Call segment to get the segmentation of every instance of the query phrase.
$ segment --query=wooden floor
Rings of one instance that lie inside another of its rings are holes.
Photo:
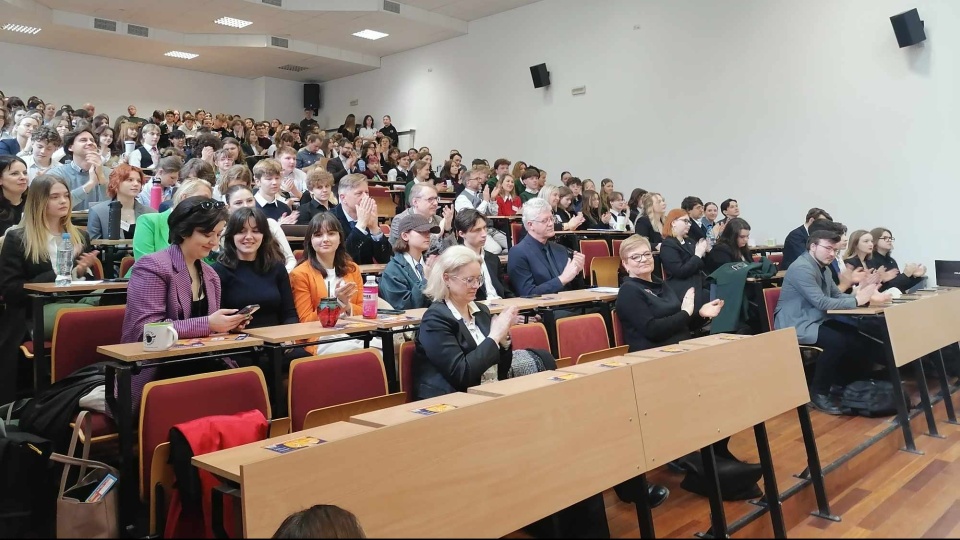
[[[833,514],[842,516],[839,523],[808,516],[816,507],[812,487],[808,486],[782,504],[789,537],[960,537],[960,426],[947,424],[943,403],[936,403],[934,407],[942,440],[927,436],[923,415],[915,415],[911,422],[917,446],[925,455],[902,452],[903,440],[900,430],[887,418],[835,417],[811,411],[822,464],[826,472],[827,493]],[[669,500],[653,512],[657,538],[689,537],[709,529],[710,514],[707,499],[679,488],[683,475],[661,468],[647,475],[650,481],[667,486],[672,491]],[[796,412],[792,411],[766,422],[780,493],[801,481],[794,477],[806,468],[806,456]],[[634,505],[621,503],[612,489],[604,493],[608,521],[612,538],[640,538]],[[730,446],[735,455],[746,461],[758,463],[755,441],[751,430],[734,436]],[[733,534],[734,538],[773,537],[769,516],[764,514]],[[724,503],[729,525],[758,508],[745,501]],[[931,394],[936,395],[937,385],[930,380]],[[959,392],[954,394],[953,401],[960,408]],[[509,537],[529,537],[519,532]]]

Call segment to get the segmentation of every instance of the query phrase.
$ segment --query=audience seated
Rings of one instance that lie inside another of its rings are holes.
[[[581,230],[586,228],[586,219],[581,212],[575,211],[573,205],[573,191],[568,187],[562,186],[557,190],[559,198],[556,210],[556,214],[559,218],[560,223],[564,226],[562,230]]]
[[[789,233],[784,241],[783,256],[782,262],[779,265],[781,269],[787,269],[793,261],[806,251],[805,243],[809,234],[808,230],[814,221],[821,219],[832,220],[832,217],[825,211],[819,208],[812,208],[807,212],[805,223]]]
[[[339,156],[332,155],[327,163],[327,170],[333,175],[335,180],[338,182],[346,176],[360,173],[357,163],[359,158],[358,154],[354,151],[352,139],[342,141],[344,142],[340,147],[340,151]]]
[[[26,193],[29,181],[26,163],[21,158],[10,155],[2,155],[0,159],[0,203],[0,237],[2,237],[8,228],[19,223],[24,211],[27,197]]]
[[[122,163],[110,173],[110,178],[107,188],[107,195],[111,199],[97,204],[90,208],[87,224],[87,232],[91,240],[95,240],[108,237],[110,224],[109,217],[111,204],[115,201],[120,203],[119,239],[130,239],[134,237],[137,219],[142,215],[157,212],[152,208],[143,204],[137,199],[146,181],[142,171],[138,168]]]
[[[191,197],[200,197],[211,198],[212,189],[209,183],[204,180],[195,179],[183,182],[174,196],[172,207],[162,212],[156,213],[145,213],[137,218],[133,239],[133,256],[138,260],[144,256],[166,249],[170,245],[169,240],[170,233],[169,218],[173,210],[179,202]]]
[[[426,255],[431,245],[431,236],[440,233],[440,227],[430,219],[419,214],[408,215],[400,224],[394,224],[399,237],[393,243],[394,255],[387,265],[380,279],[379,291],[380,297],[387,301],[394,309],[404,310],[429,307],[429,300],[424,297],[422,292],[437,255]]]
[[[221,282],[215,270],[202,262],[218,246],[228,215],[224,203],[211,199],[208,195],[183,198],[172,210],[169,217],[170,247],[140,258],[132,269],[128,289],[138,291],[136,302],[127,303],[122,330],[121,343],[142,342],[145,324],[171,320],[181,339],[206,337],[213,333],[242,330],[250,320],[250,316],[238,314],[235,309],[221,309]],[[186,367],[175,365],[174,369],[148,369],[132,376],[133,411],[138,411],[143,388],[151,379],[169,377],[172,371],[181,376],[184,369],[201,370],[208,364],[199,362]]]
[[[298,153],[292,148],[284,148],[278,151],[276,158],[280,162],[281,168],[281,191],[288,194],[291,201],[299,201],[307,190],[307,175],[304,171],[297,168],[297,160]]]
[[[778,303],[775,309],[775,329],[795,327],[799,344],[818,346],[822,351],[817,357],[814,377],[811,388],[811,404],[824,413],[838,415],[842,412],[831,392],[831,386],[840,384],[852,378],[849,373],[858,367],[858,353],[865,350],[858,329],[841,321],[827,318],[827,311],[833,309],[848,309],[874,302],[889,302],[889,295],[878,293],[879,275],[866,278],[854,295],[842,294],[827,273],[827,269],[836,257],[840,235],[834,231],[824,230],[811,233],[806,242],[807,252],[797,258],[787,271]]]
[[[74,211],[88,210],[92,205],[102,201],[107,200],[106,187],[109,181],[110,170],[102,166],[102,161],[94,132],[89,128],[83,128],[70,132],[63,138],[67,158],[70,159],[70,163],[56,166],[47,173],[65,179],[71,190],[71,199]]]
[[[704,289],[703,275],[704,263],[703,259],[710,246],[705,239],[701,239],[695,243],[688,239],[688,232],[692,226],[691,220],[685,210],[675,209],[669,212],[666,217],[663,232],[665,236],[661,245],[660,252],[661,263],[666,277],[666,285],[673,290],[677,298],[684,297],[688,290],[694,290],[695,307],[698,308],[703,305],[708,295]]]
[[[70,221],[71,196],[69,187],[64,179],[50,175],[40,175],[28,190],[21,223],[7,230],[0,248],[0,293],[6,306],[0,313],[0,368],[0,401],[6,403],[13,401],[16,384],[17,347],[22,343],[27,329],[26,322],[31,315],[29,297],[23,287],[26,283],[53,283],[58,275],[55,267],[57,252],[63,233],[70,236],[76,258],[71,275],[71,279],[84,279],[95,262],[99,252],[93,251],[86,232],[75,227]]]
[[[297,261],[294,255],[281,225],[275,220],[267,217],[267,222],[271,241],[276,243],[281,252],[285,267],[288,272],[292,270],[297,265]],[[231,187],[227,192],[226,203],[228,210],[231,214],[242,208],[256,208],[255,198],[249,188],[245,186],[240,185]]]
[[[413,215],[418,215],[427,219],[439,228],[438,233],[432,233],[429,250],[430,253],[439,253],[445,248],[456,244],[456,238],[453,229],[452,222],[455,212],[449,205],[444,207],[441,215],[436,214],[439,207],[439,197],[436,189],[430,182],[413,185],[410,193],[409,208],[393,218],[389,239],[390,245],[395,246],[400,237],[400,229],[405,221]]]
[[[638,234],[648,239],[655,250],[659,251],[663,240],[662,231],[664,224],[666,209],[666,201],[659,193],[649,192],[641,197],[642,214],[636,221],[634,229]]]
[[[457,213],[454,221],[454,225],[457,236],[464,246],[483,258],[484,264],[480,267],[484,279],[476,294],[476,299],[482,301],[512,296],[511,292],[503,285],[505,277],[499,257],[484,249],[488,229],[487,218],[475,210],[469,209]]]
[[[540,187],[539,180],[539,171],[535,170],[527,170],[525,167],[520,177],[525,188],[519,195],[521,199],[524,203],[538,195]],[[514,178],[518,178],[515,175]]]
[[[338,219],[330,212],[315,215],[308,225],[304,242],[304,257],[289,275],[299,322],[318,322],[317,309],[320,301],[335,296],[342,310],[341,316],[345,316],[362,313],[362,278],[359,268],[348,253],[346,246],[348,239]],[[362,348],[362,342],[351,340],[324,344],[306,349],[313,354],[325,354]],[[343,180],[349,181],[350,175]]]
[[[926,274],[926,267],[921,264],[911,263],[907,264],[901,273],[898,263],[890,254],[893,250],[895,238],[889,229],[879,227],[871,230],[871,234],[874,239],[874,250],[870,260],[872,268],[880,270],[883,281],[880,290],[885,291],[892,288],[897,288],[902,292],[906,292],[921,282]]]
[[[423,317],[416,339],[413,391],[416,399],[425,399],[459,391],[464,392],[469,388],[483,383],[507,378],[513,360],[509,332],[517,313],[516,307],[510,306],[497,316],[491,316],[488,306],[474,302],[477,289],[483,284],[482,258],[467,247],[455,246],[446,250],[435,262],[424,294],[433,301]]]
[[[508,261],[508,271],[511,285],[518,296],[534,296],[554,293],[564,290],[581,289],[586,287],[582,273],[585,258],[582,253],[572,251],[549,240],[555,236],[553,215],[548,202],[538,198],[533,198],[523,205],[523,222],[527,235],[511,249]]]
[[[499,216],[513,216],[517,215],[521,212],[523,203],[518,194],[516,188],[515,180],[510,174],[506,174],[499,179],[495,187],[499,189],[499,193],[496,202]]]
[[[339,182],[338,195],[340,202],[331,212],[338,220],[345,235],[346,250],[352,260],[359,264],[387,263],[392,255],[392,250],[387,237],[381,230],[378,223],[378,208],[375,200],[369,196],[369,189],[366,177],[360,174],[352,174],[343,177]]]
[[[688,238],[695,243],[702,239],[707,237],[707,231],[702,222],[704,214],[704,207],[701,199],[694,196],[688,196],[683,199],[681,203],[681,209],[686,212],[691,221],[691,226],[688,234]]]
[[[724,224],[729,220],[740,216],[740,208],[737,200],[733,199],[727,199],[722,202],[720,206],[720,210],[725,217],[716,224],[720,225]]]
[[[299,213],[292,211],[280,195],[282,170],[280,164],[276,159],[267,158],[256,164],[252,171],[255,183],[260,188],[255,192],[256,205],[270,218],[276,220],[282,224],[296,224]]]
[[[60,135],[55,129],[48,126],[42,126],[33,131],[30,147],[30,155],[23,156],[23,160],[27,167],[27,171],[30,183],[39,175],[45,174],[51,169],[60,163],[53,160],[53,156],[57,151],[62,149],[63,141]]]
[[[155,169],[155,174],[153,178],[160,180],[161,192],[161,206],[165,203],[170,203],[177,188],[178,182],[180,178],[180,174],[184,167],[183,161],[178,156],[167,156],[159,159],[158,163]],[[146,207],[150,207],[151,201],[151,194],[152,184],[144,177],[144,182],[137,198],[139,203]]]
[[[708,241],[714,242],[719,237],[722,232],[724,224],[717,222],[717,217],[719,213],[719,208],[717,204],[713,202],[708,202],[704,204],[704,210],[702,220],[701,222],[707,234]]]
[[[753,259],[748,245],[751,231],[750,225],[744,220],[740,218],[735,218],[723,225],[712,230],[723,229],[715,244],[710,250],[705,261],[705,272],[708,276],[725,264],[743,262],[752,263]]]
[[[23,116],[17,123],[12,137],[0,140],[0,156],[5,155],[18,155],[22,150],[27,149],[33,132],[39,127],[40,122],[35,118],[31,116]]]
[[[161,134],[160,128],[156,125],[152,124],[146,124],[141,131],[141,135],[143,144],[130,153],[128,157],[128,162],[131,166],[138,167],[142,169],[153,169],[160,159],[160,150],[158,145]]]
[[[297,225],[307,225],[315,215],[329,211],[337,204],[337,199],[333,194],[334,176],[324,169],[316,168],[307,175],[306,186],[307,190],[301,198],[298,211]]]

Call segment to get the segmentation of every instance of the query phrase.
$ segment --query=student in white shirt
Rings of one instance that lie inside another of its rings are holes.
[[[254,181],[259,187],[255,195],[257,206],[263,210],[267,217],[277,220],[280,224],[296,224],[300,213],[292,210],[279,195],[281,187],[281,164],[274,159],[267,158],[260,161],[253,169]]]
[[[38,176],[45,173],[58,164],[53,161],[52,157],[61,146],[63,142],[61,137],[55,129],[48,126],[40,126],[32,135],[31,154],[22,158],[27,166],[27,170],[29,182],[31,182]]]
[[[153,169],[160,159],[160,153],[157,145],[161,136],[160,128],[154,124],[146,124],[142,130],[142,136],[143,144],[128,155],[128,162],[131,166],[138,167],[142,169]]]
[[[489,175],[489,168],[481,166],[476,166],[466,176],[464,189],[456,199],[454,205],[457,212],[466,209],[473,209],[485,216],[494,216],[499,214],[496,199],[500,194],[500,187],[494,187],[492,193],[488,185],[483,185]],[[505,233],[493,227],[489,227],[485,249],[496,255],[507,251],[507,239]],[[483,186],[483,191],[479,192],[480,186]]]

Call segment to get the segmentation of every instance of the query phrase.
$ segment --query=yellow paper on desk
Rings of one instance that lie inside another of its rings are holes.
[[[743,338],[736,336],[719,336],[717,337],[721,340],[732,341],[737,341]]]
[[[666,347],[659,349],[662,352],[676,353],[679,352],[686,352],[690,350],[691,349],[686,348],[676,347],[670,346],[672,347]]]
[[[549,380],[554,381],[564,381],[572,379],[579,377],[579,374],[571,373],[565,373],[556,375],[549,378]]]
[[[453,405],[447,404],[437,404],[425,407],[412,410],[411,412],[424,415],[431,415],[439,413],[445,412],[456,409],[457,407]]]
[[[305,436],[272,445],[266,446],[266,449],[279,453],[287,453],[296,450],[318,445],[323,443],[326,441],[313,437]]]
[[[616,361],[606,361],[608,362],[601,363],[600,366],[603,367],[609,368],[622,367],[628,365],[624,363]]]

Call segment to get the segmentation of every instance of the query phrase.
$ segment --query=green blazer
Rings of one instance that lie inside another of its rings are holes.
[[[137,218],[133,241],[133,251],[135,260],[139,260],[143,256],[158,252],[169,247],[169,230],[168,219],[172,209],[159,213],[143,214]]]

